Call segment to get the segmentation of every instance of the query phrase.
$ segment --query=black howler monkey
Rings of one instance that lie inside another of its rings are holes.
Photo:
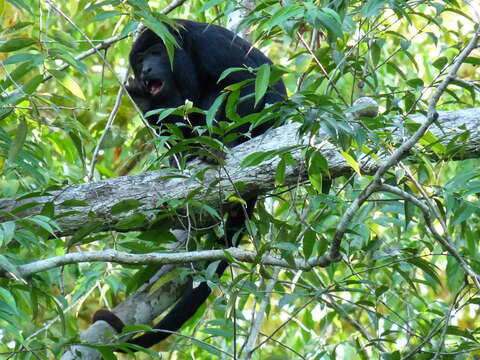
[[[255,68],[271,62],[261,51],[255,48],[248,42],[223,27],[185,20],[175,20],[181,26],[176,30],[170,29],[180,46],[174,50],[173,64],[171,64],[164,43],[153,31],[147,29],[134,41],[129,58],[135,77],[130,79],[127,89],[138,106],[144,113],[159,108],[173,108],[183,105],[188,98],[197,109],[208,110],[226,86],[254,78],[254,74],[247,70],[231,72],[225,79],[218,81],[221,74],[227,69],[235,67],[242,68]],[[208,297],[211,291],[206,282],[194,288],[190,287],[173,308],[154,328],[159,330],[133,338],[129,343],[145,347],[149,347],[168,337],[170,333],[178,330],[197,310]],[[256,86],[251,82],[242,87],[240,101],[237,106],[237,114],[242,117],[263,110],[266,104],[272,104],[284,100],[286,93],[284,83],[280,80],[270,87],[261,102],[255,107],[254,91]],[[235,232],[242,228],[245,218],[243,211],[237,211],[237,216],[230,216],[225,227],[226,242],[229,243]],[[120,333],[123,327],[123,322],[108,310],[99,310],[94,316],[94,321],[105,320]],[[256,127],[250,131],[252,137],[260,135],[273,125],[270,121]],[[189,115],[190,125],[205,125],[205,117],[199,113]],[[246,141],[248,137],[241,135],[237,137],[231,137],[226,146],[231,147]],[[192,126],[183,126],[182,130],[184,138],[194,138],[196,135]],[[178,116],[169,116],[160,123],[180,123],[185,120]],[[235,134],[244,134],[249,131],[250,124],[244,124],[234,129]],[[228,121],[224,107],[216,115],[216,121]],[[256,198],[247,199],[247,215],[251,214]],[[215,272],[220,276],[227,266],[226,262],[221,262]],[[158,116],[154,115],[147,118],[152,125],[159,125]]]

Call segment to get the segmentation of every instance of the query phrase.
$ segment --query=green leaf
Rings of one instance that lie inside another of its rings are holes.
[[[127,199],[119,202],[112,206],[111,210],[111,214],[114,215],[132,210],[137,208],[143,204],[139,201],[135,199]]]
[[[405,219],[405,229],[409,228],[408,227],[408,225],[412,219],[416,209],[415,205],[409,201],[404,201],[403,207]],[[404,191],[410,193],[410,189],[405,184],[404,189]]]
[[[221,82],[224,79],[230,74],[234,72],[241,71],[248,71],[244,68],[238,68],[232,67],[234,68],[229,68],[223,71],[218,80],[217,83]]]
[[[457,225],[467,220],[471,217],[474,212],[476,212],[477,208],[473,206],[466,202],[463,202],[459,208],[455,209],[453,219],[451,220],[452,224],[453,225]]]
[[[1,287],[0,288],[0,298],[4,300],[4,302],[8,307],[10,311],[12,314],[16,314],[17,312],[17,307],[16,302],[14,297],[10,292],[5,289]]]
[[[0,46],[0,53],[6,53],[18,50],[24,48],[25,48],[33,44],[35,44],[35,40],[28,38],[14,38],[9,40]]]
[[[340,19],[338,15],[334,10],[328,8],[324,8],[316,14],[316,20],[335,37],[338,38],[342,38],[343,34],[342,27]]]
[[[202,329],[202,331],[203,333],[213,335],[219,337],[225,337],[232,338],[233,336],[233,331],[229,329],[215,328],[204,328],[206,329]]]
[[[276,169],[275,178],[275,184],[278,185],[283,185],[285,181],[286,162],[285,159],[282,158],[278,164]]]
[[[90,205],[86,202],[81,200],[71,199],[70,200],[66,200],[61,203],[60,205],[67,207],[83,207],[88,206]]]
[[[215,117],[217,113],[224,101],[224,100],[228,95],[229,94],[225,92],[218,96],[207,112],[206,117],[206,124],[208,128],[212,131],[212,126],[215,119]]]
[[[42,54],[14,54],[16,55],[9,56],[3,63],[6,65],[19,63],[26,62],[32,62],[38,64],[43,63],[45,56]]]
[[[208,279],[213,279],[215,275],[215,273],[220,263],[220,260],[216,260],[208,264],[208,265],[205,271]]]
[[[162,20],[160,20],[153,16],[151,14],[146,7],[148,7],[148,3],[141,1],[143,9],[142,11],[135,11],[134,13],[141,18],[144,25],[151,30],[161,38],[165,46],[170,62],[173,67],[174,49],[180,47],[174,35],[170,32],[168,28],[163,21],[170,24],[174,25],[174,23],[166,17],[161,15],[156,15]],[[134,1],[138,3],[138,0]]]
[[[146,12],[147,14],[151,14],[151,10],[148,4],[148,1],[144,0],[128,0],[127,2],[133,7]]]
[[[16,134],[15,138],[11,144],[10,147],[8,154],[8,161],[9,163],[13,163],[17,157],[18,154],[22,148],[25,142],[27,135],[27,123],[23,117],[19,119],[20,122],[16,130]]]
[[[223,251],[226,257],[226,260],[230,263],[235,263],[237,262],[233,256],[225,249],[223,249]]]
[[[39,226],[49,233],[53,235],[54,233],[52,226],[56,228],[58,230],[60,230],[59,226],[52,220],[49,218],[45,216],[41,215],[38,215],[25,219]]]
[[[382,353],[381,358],[383,360],[399,360],[401,359],[401,355],[399,351],[395,351],[391,353]]]
[[[308,162],[308,176],[311,183],[317,191],[321,193],[323,188],[322,182],[324,174],[328,174],[328,164],[326,160],[322,154],[317,151],[313,151],[310,155]]]
[[[258,68],[257,76],[255,80],[255,108],[258,104],[263,98],[268,88],[270,76],[270,68],[269,64],[264,64]]]
[[[444,56],[438,58],[434,61],[433,61],[432,65],[439,70],[441,70],[446,66],[448,62],[448,58]]]
[[[288,5],[282,7],[275,13],[271,16],[270,20],[268,20],[267,25],[269,29],[270,29],[278,25],[284,24],[287,19],[294,17],[300,16],[304,13],[304,9],[301,7],[297,5]]]
[[[14,237],[16,226],[15,222],[13,221],[5,221],[0,224],[1,225],[0,238],[0,245],[4,246],[8,244]]]
[[[87,70],[87,68],[85,64],[79,60],[75,59],[75,57],[68,53],[67,53],[61,49],[59,49],[53,48],[49,50],[49,55],[54,58],[56,59],[60,59],[64,61],[74,68],[80,71],[81,74],[86,74]]]
[[[377,66],[380,60],[381,52],[382,49],[385,44],[385,40],[383,39],[375,38],[377,39],[373,39],[371,48],[370,55],[372,59],[372,65]]]
[[[452,293],[456,293],[463,285],[465,280],[465,273],[456,260],[452,257],[448,255],[447,260],[446,275],[448,288],[450,289]]]
[[[189,205],[192,205],[197,207],[203,210],[209,214],[213,217],[217,219],[221,219],[222,218],[218,212],[217,211],[217,210],[210,206],[202,202],[197,201],[193,200],[189,200]]]
[[[414,258],[407,260],[407,261],[417,267],[424,271],[427,274],[439,285],[441,285],[441,282],[436,272],[434,265],[420,258]]]
[[[407,81],[407,83],[408,85],[416,90],[420,90],[423,89],[424,85],[424,83],[422,79],[418,78],[414,78]]]
[[[123,14],[122,12],[118,11],[103,11],[99,13],[90,21],[95,22],[99,21],[102,22],[112,17],[118,16]]]
[[[29,95],[33,94],[37,88],[43,81],[43,76],[41,75],[37,75],[31,79],[25,84],[22,87],[24,92]]]
[[[86,99],[84,94],[80,87],[74,79],[69,75],[64,72],[59,71],[51,69],[48,71],[57,79],[59,83],[73,95],[85,101]]]
[[[476,342],[477,342],[476,338],[467,330],[464,330],[456,326],[451,325],[447,327],[447,329],[446,334],[451,335],[458,336],[462,337],[467,338]]]
[[[478,297],[474,298],[472,298],[467,301],[466,303],[469,304],[473,304],[480,305],[480,298]]]
[[[303,239],[303,253],[305,260],[309,259],[313,252],[314,247],[316,242],[316,234],[313,230],[307,229],[304,234]]]
[[[97,350],[101,353],[102,357],[102,359],[107,360],[116,360],[117,358],[113,352],[113,350],[110,346],[110,348],[104,347],[98,347]]]
[[[79,242],[88,235],[95,232],[103,226],[104,222],[100,219],[95,219],[91,217],[74,233],[74,234],[67,243],[67,246],[72,246]]]
[[[297,251],[297,245],[293,243],[289,242],[278,242],[280,243],[276,243],[275,246],[276,248],[284,250],[288,252],[288,253],[292,253]]]
[[[255,166],[265,161],[269,160],[273,158],[277,155],[275,150],[270,150],[272,151],[260,152],[256,152],[249,155],[242,161],[241,166],[242,168]]]
[[[367,18],[374,17],[378,15],[385,4],[385,0],[369,0],[362,6],[361,15],[363,17]]]
[[[116,229],[123,230],[128,230],[142,227],[146,225],[147,221],[147,220],[146,216],[140,213],[135,213],[119,220],[115,226]]]
[[[211,345],[202,341],[197,341],[196,344],[198,347],[215,356],[215,358],[222,358],[222,353],[218,349]]]
[[[203,13],[211,8],[216,6],[224,2],[224,0],[211,0],[202,6],[202,7],[199,11],[199,13]]]

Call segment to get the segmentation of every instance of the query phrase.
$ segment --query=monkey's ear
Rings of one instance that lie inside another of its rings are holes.
[[[125,325],[124,324],[122,320],[112,312],[108,310],[104,309],[99,309],[94,315],[92,321],[94,323],[101,320],[106,322],[113,328],[114,328],[117,333],[121,333]]]

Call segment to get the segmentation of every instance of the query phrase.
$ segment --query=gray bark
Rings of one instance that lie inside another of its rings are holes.
[[[298,124],[288,124],[268,132],[265,136],[255,138],[232,149],[227,156],[224,168],[220,171],[198,160],[192,161],[190,170],[175,177],[165,170],[160,170],[99,181],[68,186],[58,191],[53,191],[43,196],[34,197],[18,201],[14,199],[0,199],[0,222],[10,220],[6,213],[28,203],[36,203],[37,205],[15,215],[23,217],[37,214],[46,203],[53,202],[56,216],[71,213],[56,219],[61,230],[55,235],[60,236],[70,235],[90,223],[90,232],[113,230],[121,231],[142,230],[149,228],[148,221],[125,230],[118,222],[133,213],[150,213],[163,209],[161,205],[167,200],[184,200],[195,190],[199,190],[192,198],[217,209],[225,202],[225,198],[236,191],[233,184],[240,182],[245,185],[237,191],[244,196],[269,192],[275,187],[274,178],[279,159],[275,158],[264,162],[257,166],[242,168],[240,164],[246,156],[254,152],[276,150],[286,147],[297,147],[290,152],[299,165],[295,168],[287,166],[284,186],[291,186],[307,178],[306,169],[303,159],[302,146],[306,145],[307,140],[298,138]],[[480,107],[463,110],[440,112],[438,124],[431,127],[430,132],[438,138],[440,143],[448,147],[459,146],[458,158],[478,157],[480,153]],[[313,142],[328,162],[331,176],[335,177],[351,173],[351,168],[335,146],[327,142],[325,133],[321,132]],[[142,203],[134,210],[116,214],[111,213],[112,206],[123,200],[135,199]],[[378,166],[369,158],[360,162],[362,173],[372,173]],[[401,143],[404,130],[399,120],[398,128],[386,129],[394,134],[392,143]],[[81,200],[88,206],[68,206],[63,203],[68,200]],[[202,220],[197,225],[211,224],[213,220],[203,215]],[[467,132],[470,138],[455,142],[454,138]],[[207,170],[201,180],[190,175]],[[420,123],[424,116],[411,116],[412,121]],[[181,227],[179,216],[174,218],[174,226]],[[387,154],[379,153],[378,157],[382,158]]]

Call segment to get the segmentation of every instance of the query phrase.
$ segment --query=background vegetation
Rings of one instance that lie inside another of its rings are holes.
[[[341,248],[342,261],[307,272],[247,264],[232,269],[219,281],[206,271],[197,271],[196,280],[208,277],[220,284],[215,296],[180,332],[190,337],[175,336],[156,347],[169,359],[205,359],[238,357],[252,326],[252,316],[263,299],[269,299],[253,359],[472,359],[480,357],[478,289],[456,260],[435,239],[417,207],[389,193],[377,192],[364,204],[349,223]],[[0,0],[0,198],[28,198],[73,184],[138,173],[166,166],[164,139],[152,136],[129,99],[123,95],[121,106],[115,110],[116,95],[128,69],[128,53],[132,41],[131,36],[80,60],[74,58],[110,37],[130,34],[140,22],[151,25],[165,19],[159,14],[170,2],[133,0],[92,0],[66,1]],[[410,134],[416,129],[408,115],[425,112],[431,95],[473,35],[478,22],[479,3],[456,1],[415,1],[391,0],[345,1],[259,0],[241,22],[253,44],[264,51],[279,67],[290,95],[279,113],[285,121],[302,123],[301,134],[314,137],[322,127],[355,170],[359,160],[394,151],[396,146],[385,126],[405,125]],[[100,262],[76,264],[38,273],[26,279],[13,276],[0,279],[0,357],[26,359],[60,358],[67,344],[78,340],[78,331],[86,327],[96,309],[118,305],[152,269]],[[309,259],[326,253],[344,213],[372,178],[355,172],[335,179],[328,195],[320,191],[329,174],[324,159],[313,147],[304,149],[310,180],[293,187],[282,187],[282,168],[292,160],[284,152],[277,173],[277,186],[258,206],[242,247],[279,255],[288,261],[295,257]],[[469,138],[468,130],[450,147],[441,146],[427,133],[403,161],[384,174],[383,181],[425,201],[427,196],[435,207],[434,227],[449,239],[476,274],[480,273],[479,239],[480,192],[479,159],[457,160]],[[0,234],[1,267],[15,273],[12,266],[71,252],[112,249],[138,253],[164,251],[172,238],[166,228],[141,232],[89,232],[86,226],[70,237],[57,237],[55,206],[46,204],[38,215],[19,219],[20,210],[1,215]],[[454,110],[478,106],[480,50],[476,49],[465,61],[438,104],[437,110]],[[201,0],[183,2],[167,16],[224,25],[240,4],[235,1]],[[347,115],[356,110],[352,103],[361,96],[372,96],[380,105],[379,116],[355,120]],[[199,248],[211,246],[206,235],[193,246]],[[106,125],[113,112],[113,124]]]

